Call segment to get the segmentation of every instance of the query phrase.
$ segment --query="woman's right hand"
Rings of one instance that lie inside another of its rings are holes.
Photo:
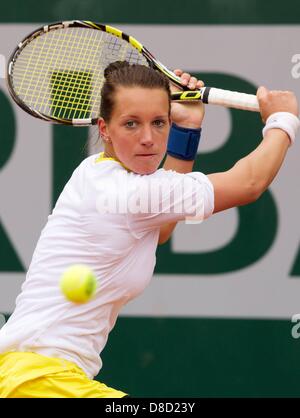
[[[278,112],[288,112],[298,116],[299,112],[298,104],[297,99],[294,93],[290,91],[286,91],[268,90],[266,87],[260,86],[257,91],[257,98],[259,102],[261,116],[264,123],[271,114]]]
[[[179,126],[187,128],[193,128],[197,129],[201,127],[204,116],[205,110],[204,104],[200,101],[196,101],[186,102],[171,102],[171,118],[174,123]],[[191,90],[199,89],[204,86],[204,82],[193,77],[188,73],[184,73],[181,69],[177,69],[173,71],[177,76],[181,78],[182,84],[186,86]],[[171,82],[170,85],[172,92],[179,90],[178,86],[174,86]]]

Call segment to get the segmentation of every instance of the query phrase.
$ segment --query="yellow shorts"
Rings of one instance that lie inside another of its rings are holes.
[[[99,382],[89,379],[85,373],[76,365],[64,359],[54,358],[47,357],[39,354],[28,352],[11,352],[0,354],[0,398],[120,398],[126,396],[126,393],[111,388]]]

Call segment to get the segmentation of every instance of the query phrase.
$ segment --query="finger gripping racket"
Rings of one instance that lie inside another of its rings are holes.
[[[31,115],[51,122],[79,126],[84,126],[96,124],[99,117],[101,87],[105,81],[104,74],[105,68],[112,62],[123,60],[133,63],[150,66],[162,72],[176,85],[185,91],[176,92],[172,94],[172,99],[180,101],[201,100],[205,103],[221,105],[246,110],[259,111],[257,96],[213,88],[205,87],[198,90],[190,91],[181,84],[180,78],[158,61],[139,41],[116,28],[106,25],[85,21],[74,20],[46,25],[29,34],[15,49],[10,58],[7,69],[7,80],[9,92],[17,104]]]

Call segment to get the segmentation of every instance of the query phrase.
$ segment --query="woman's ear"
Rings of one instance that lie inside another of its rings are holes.
[[[97,124],[98,124],[99,133],[104,142],[111,142],[109,138],[108,129],[107,123],[105,121],[101,116],[98,120]]]

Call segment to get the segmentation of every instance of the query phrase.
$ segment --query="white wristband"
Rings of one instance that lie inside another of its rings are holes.
[[[294,144],[296,134],[300,124],[299,118],[293,114],[288,112],[277,112],[270,115],[267,119],[266,124],[262,132],[264,137],[266,133],[269,129],[277,128],[282,130],[286,132],[290,139],[290,145]]]

